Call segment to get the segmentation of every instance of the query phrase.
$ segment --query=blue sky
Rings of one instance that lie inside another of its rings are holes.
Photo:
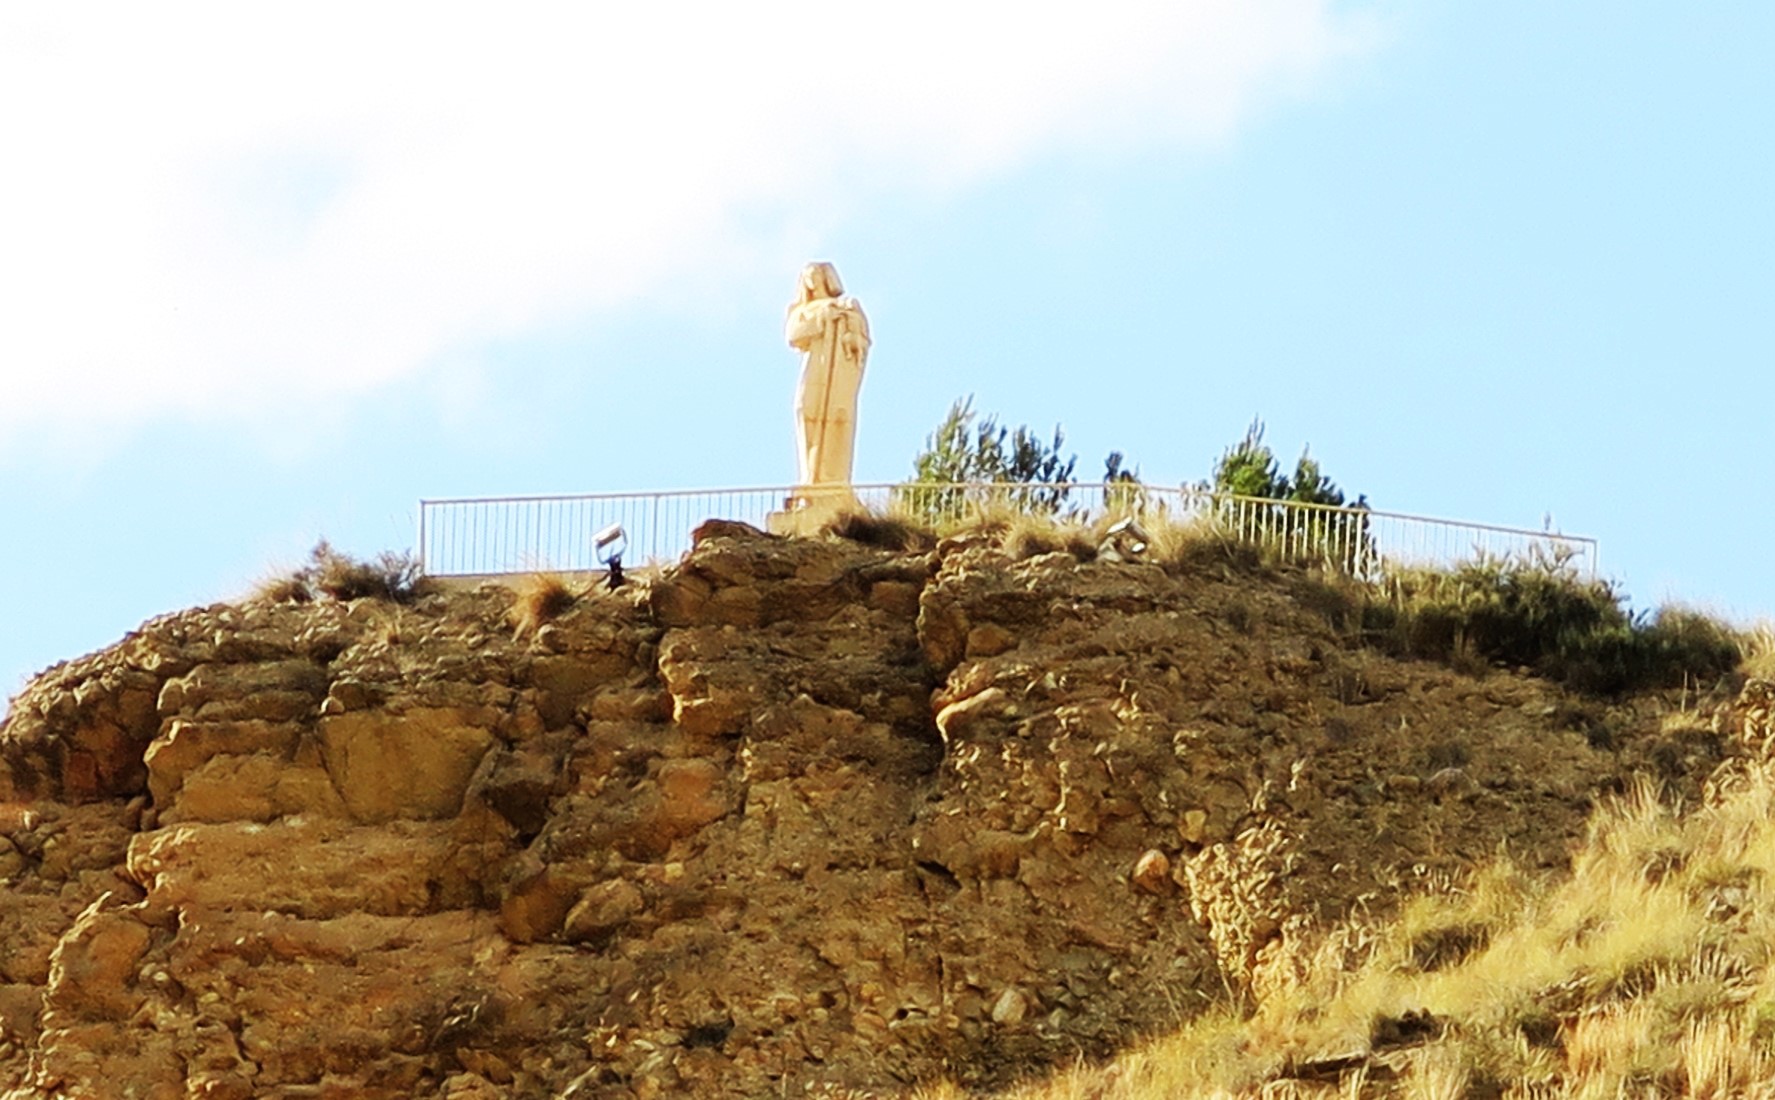
[[[1285,460],[1307,443],[1333,479],[1382,508],[1589,534],[1637,607],[1681,599],[1748,622],[1775,613],[1766,437],[1775,400],[1774,6],[1758,4],[1209,0],[1106,6],[1085,17],[1039,19],[1025,6],[867,5],[821,12],[778,3],[606,14],[597,5],[521,5],[474,23],[412,9],[312,5],[281,21],[239,4],[146,13],[124,6],[0,13],[0,301],[0,695],[48,664],[110,643],[149,615],[235,596],[299,560],[319,536],[358,554],[411,546],[419,497],[788,483],[794,476],[790,406],[797,368],[780,326],[801,262],[830,258],[868,311],[875,339],[859,422],[859,477],[897,479],[952,400],[966,393],[1010,423],[1063,424],[1084,476],[1119,448],[1155,483],[1199,479],[1256,414]]]

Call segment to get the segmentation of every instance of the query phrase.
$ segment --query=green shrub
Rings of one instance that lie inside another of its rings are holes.
[[[1292,475],[1284,474],[1271,448],[1264,441],[1264,424],[1255,418],[1240,441],[1226,450],[1216,462],[1211,480],[1202,485],[1217,495],[1216,520],[1234,536],[1261,544],[1280,560],[1305,564],[1329,563],[1354,576],[1370,576],[1380,562],[1369,527],[1369,513],[1365,495],[1347,508],[1345,495],[1304,448]]]
[[[1742,649],[1733,632],[1715,619],[1684,609],[1666,606],[1649,619],[1643,615],[1578,636],[1549,662],[1555,674],[1575,688],[1598,694],[1615,694],[1639,688],[1668,688],[1684,686],[1687,682],[1710,683],[1732,672],[1742,658]]]
[[[960,515],[965,496],[958,490],[920,488],[961,484],[1014,485],[1009,500],[1021,510],[1053,514],[1060,510],[1068,498],[1077,456],[1062,456],[1064,432],[1056,425],[1051,442],[1045,442],[1025,425],[1012,430],[998,424],[995,414],[978,419],[970,397],[956,400],[944,420],[926,440],[925,449],[914,459],[914,478],[903,486],[898,498],[905,510],[931,522]]]
[[[1363,625],[1370,638],[1400,654],[1455,661],[1476,658],[1492,663],[1528,667],[1586,693],[1614,694],[1637,689],[1681,686],[1688,679],[1708,681],[1730,673],[1741,657],[1739,644],[1732,630],[1703,615],[1670,607],[1653,616],[1629,614],[1614,585],[1580,576],[1566,555],[1540,554],[1525,558],[1485,558],[1447,570],[1403,570],[1388,576],[1364,610]]]
[[[1265,426],[1260,419],[1254,419],[1242,440],[1225,451],[1215,465],[1210,487],[1218,494],[1289,501],[1337,507],[1346,503],[1344,494],[1329,477],[1325,476],[1318,462],[1311,457],[1309,449],[1303,449],[1292,477],[1284,475],[1272,450],[1264,441]]]

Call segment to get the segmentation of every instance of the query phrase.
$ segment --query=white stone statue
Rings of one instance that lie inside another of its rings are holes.
[[[854,298],[845,297],[836,269],[829,262],[809,263],[801,272],[796,299],[789,309],[785,334],[790,345],[803,353],[803,367],[796,399],[799,484],[792,507],[805,507],[813,496],[847,492],[852,480],[858,397],[871,340],[865,315]]]

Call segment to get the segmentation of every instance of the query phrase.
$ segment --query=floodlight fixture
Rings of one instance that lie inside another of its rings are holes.
[[[1099,549],[1102,560],[1115,561],[1139,560],[1149,548],[1150,537],[1133,517],[1127,517],[1115,523],[1107,531]]]
[[[613,589],[620,587],[624,581],[621,559],[627,545],[626,533],[620,523],[613,524],[598,532],[594,537],[594,547],[597,560],[608,568],[608,588]]]

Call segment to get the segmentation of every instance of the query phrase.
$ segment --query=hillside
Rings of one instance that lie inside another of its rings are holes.
[[[1306,945],[1295,974],[1258,996],[1217,1006],[1176,1031],[1103,1064],[1077,1067],[1002,1095],[1002,1100],[1156,1100],[1174,1097],[1321,1097],[1429,1100],[1468,1098],[1769,1097],[1775,1089],[1775,827],[1775,685],[1753,677],[1735,703],[1713,712],[1729,753],[1698,798],[1686,799],[1648,776],[1597,812],[1567,867],[1551,872],[1524,869],[1503,853],[1468,876],[1411,893],[1397,913],[1357,914]],[[957,1089],[943,1085],[920,1093],[927,1100],[954,1100]]]
[[[1362,645],[1348,596],[1301,571],[1256,569],[1209,545],[1166,566],[1012,554],[982,534],[914,553],[709,523],[682,564],[615,592],[591,591],[546,623],[515,630],[510,589],[434,591],[406,605],[373,599],[225,604],[155,619],[110,649],[47,671],[12,702],[0,744],[0,1095],[23,1097],[625,1097],[892,1096],[924,1088],[1002,1089],[1310,984],[1325,934],[1389,914],[1507,853],[1526,877],[1563,873],[1596,805],[1647,778],[1695,797],[1731,746],[1705,715],[1647,697],[1606,706],[1511,668],[1469,671],[1391,658]]]

